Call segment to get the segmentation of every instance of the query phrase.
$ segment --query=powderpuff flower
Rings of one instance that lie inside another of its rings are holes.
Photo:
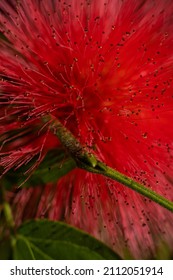
[[[98,158],[113,168],[131,177],[173,201],[172,181],[173,169],[172,119],[173,115],[173,97],[172,90],[173,68],[173,4],[171,0],[129,0],[80,0],[51,1],[45,0],[0,1],[0,29],[3,35],[0,44],[0,66],[1,84],[0,103],[2,108],[0,113],[1,121],[1,164],[4,176],[11,168],[18,168],[37,157],[37,161],[32,168],[36,168],[49,150],[60,146],[60,142],[43,122],[43,117],[50,114],[59,120],[65,127],[69,129],[82,144],[93,149]],[[28,217],[45,215],[51,219],[65,221],[92,234],[106,243],[122,256],[126,257],[127,252],[135,258],[156,258],[159,246],[165,245],[173,252],[173,215],[167,210],[127,188],[100,175],[92,174],[84,170],[75,169],[58,181],[56,185],[48,184],[42,194],[36,189],[22,191],[13,199],[22,220],[31,204],[37,203],[37,210]],[[41,196],[40,203],[36,200]]]

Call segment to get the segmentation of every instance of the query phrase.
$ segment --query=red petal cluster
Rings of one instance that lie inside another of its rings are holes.
[[[0,65],[1,85],[0,102],[2,109],[0,113],[1,121],[0,127],[2,136],[1,161],[5,173],[11,168],[17,168],[31,160],[37,154],[39,163],[49,149],[59,146],[59,142],[42,122],[44,116],[51,114],[57,118],[86,146],[93,147],[98,157],[112,167],[172,200],[173,196],[172,176],[173,172],[173,132],[172,128],[173,108],[173,88],[172,84],[173,74],[173,4],[171,0],[121,0],[82,0],[51,1],[45,0],[0,1],[0,29],[4,37],[0,42]],[[84,171],[75,170],[60,180],[54,190],[56,194],[54,198],[48,185],[38,206],[37,216],[47,213],[50,218],[64,220],[91,233],[106,242],[122,255],[128,250],[135,258],[144,258],[155,256],[159,246],[164,243],[173,249],[173,215],[166,210],[128,189],[101,176],[90,174]],[[16,203],[22,199],[28,205],[28,195],[34,195],[30,189],[30,194],[22,190],[16,198]]]

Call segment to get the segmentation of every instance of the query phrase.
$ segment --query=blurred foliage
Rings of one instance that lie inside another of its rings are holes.
[[[44,159],[36,169],[30,174],[29,175],[28,171],[33,165],[36,161],[36,159],[35,158],[26,165],[22,165],[18,170],[11,169],[6,173],[4,177],[2,177],[1,182],[6,189],[11,189],[11,188],[20,186],[25,187],[32,187],[44,185],[48,183],[55,182],[61,177],[63,176],[76,167],[75,161],[71,158],[66,156],[63,150],[61,149],[53,149],[48,152]]]

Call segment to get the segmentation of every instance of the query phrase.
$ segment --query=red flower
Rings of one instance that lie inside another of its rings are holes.
[[[65,1],[45,0],[7,1],[1,0],[0,5],[1,12],[0,27],[6,39],[0,40],[0,72],[2,77],[0,101],[2,106],[1,117],[2,148],[1,153],[1,164],[4,168],[4,174],[11,168],[17,168],[31,160],[34,156],[38,155],[38,164],[49,149],[59,146],[59,142],[42,122],[42,117],[50,113],[58,119],[85,145],[93,148],[100,159],[119,171],[132,177],[152,189],[172,200],[173,148],[172,140],[173,132],[171,128],[173,113],[172,79],[173,75],[173,1],[135,0],[85,1],[69,0]],[[46,204],[45,211],[50,218],[64,220],[91,233],[106,242],[124,256],[127,248],[135,258],[148,258],[155,255],[160,244],[166,242],[172,252],[173,240],[172,233],[173,227],[173,215],[154,203],[121,185],[101,176],[92,174],[82,170],[75,170],[61,179],[57,184],[54,197],[50,199],[49,195],[43,196],[38,207],[37,217],[41,215]],[[17,195],[16,200],[25,199],[26,190]]]

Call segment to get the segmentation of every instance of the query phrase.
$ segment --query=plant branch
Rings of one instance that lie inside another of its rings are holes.
[[[76,162],[77,166],[90,172],[103,175],[103,176],[108,177],[120,183],[141,194],[165,208],[173,212],[173,202],[169,201],[169,200],[150,189],[130,178],[106,165],[106,164],[97,159],[95,155],[89,152],[87,148],[81,145],[81,144],[68,129],[67,129],[56,119],[52,117],[49,117],[44,120],[50,120],[50,128],[54,134],[56,134],[60,141],[67,150],[68,152]]]

